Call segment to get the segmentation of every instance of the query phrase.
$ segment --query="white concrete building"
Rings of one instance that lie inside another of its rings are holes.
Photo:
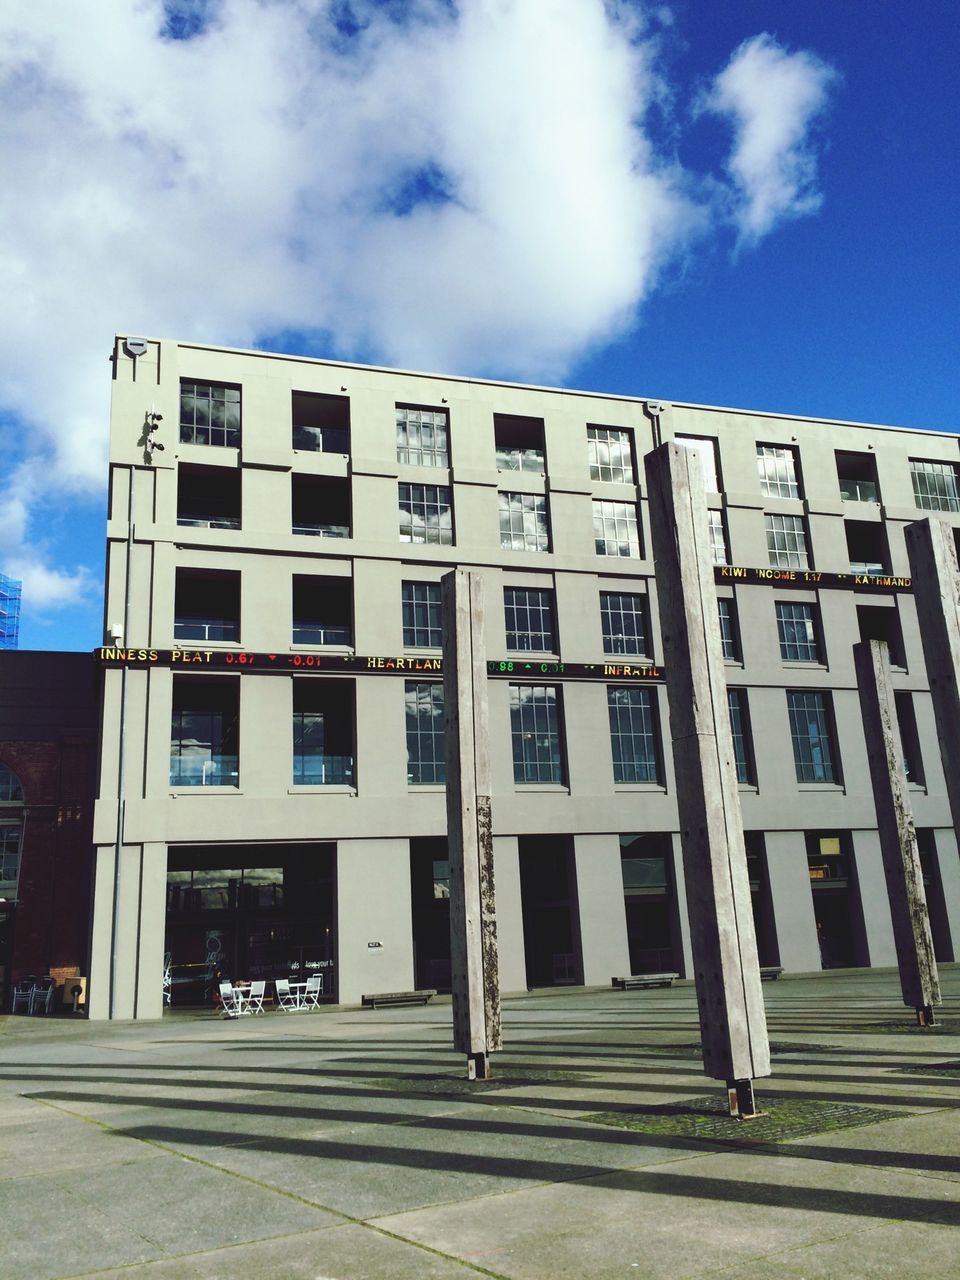
[[[607,984],[614,973],[690,968],[653,564],[650,558],[642,457],[661,440],[682,439],[704,457],[761,962],[796,970],[896,963],[850,647],[864,636],[889,640],[937,952],[948,961],[960,950],[960,866],[940,766],[903,537],[904,524],[932,513],[960,527],[958,436],[408,372],[168,341],[117,339],[113,369],[103,722],[90,991],[91,1017],[158,1017],[165,954],[172,963],[174,1002],[208,1002],[216,970],[238,979],[321,971],[327,998],[350,1004],[367,992],[449,983],[438,582],[456,564],[486,575],[497,907],[504,991],[558,983]]]

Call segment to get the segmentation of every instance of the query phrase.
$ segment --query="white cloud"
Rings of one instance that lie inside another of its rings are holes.
[[[737,194],[735,220],[744,241],[753,241],[770,232],[778,221],[811,213],[819,208],[822,197],[816,186],[816,152],[810,138],[811,123],[824,108],[836,74],[832,68],[808,52],[788,53],[771,37],[763,33],[747,41],[735,51],[726,67],[716,78],[702,108],[730,118],[734,131],[734,144],[726,165]]]
[[[0,406],[21,419],[10,452],[31,461],[32,484],[0,516],[0,563],[10,567],[31,548],[37,565],[52,559],[30,534],[29,506],[52,494],[98,494],[104,484],[110,342],[116,330],[244,345],[281,330],[321,334],[324,353],[461,372],[559,378],[574,358],[629,326],[671,254],[705,231],[713,214],[690,196],[697,183],[657,154],[642,126],[647,108],[678,96],[653,69],[656,33],[671,13],[622,0],[423,0],[402,4],[353,0],[351,30],[333,0],[179,0],[167,8],[201,33],[183,41],[165,38],[162,0],[91,0],[68,6],[13,0],[0,10],[0,171],[0,343]],[[765,146],[760,103],[740,86],[746,45],[718,82],[713,108],[733,114],[741,132],[734,177],[757,210],[757,235],[786,211],[782,195],[753,195],[769,156],[803,155],[803,128],[816,106],[798,87],[815,60],[787,55],[763,38],[749,55],[778,90],[778,115],[795,123]],[[804,173],[794,165],[794,203],[809,197]],[[58,570],[40,587],[53,602]]]

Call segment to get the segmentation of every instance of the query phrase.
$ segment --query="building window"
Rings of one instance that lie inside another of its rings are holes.
[[[178,468],[178,490],[177,525],[182,526],[221,529],[239,529],[241,525],[241,474],[238,468],[206,466],[181,463]]]
[[[708,509],[708,531],[712,565],[728,565],[729,561],[726,532],[723,511],[715,509]]]
[[[558,689],[554,686],[509,685],[514,778],[516,783],[563,783],[564,775],[560,736],[560,725]]]
[[[604,654],[649,656],[650,652],[647,596],[638,594],[600,592],[600,603]]]
[[[299,785],[354,785],[353,737],[354,715],[354,685],[348,681],[309,678],[293,680],[293,783]]]
[[[767,513],[765,517],[766,536],[769,562],[773,568],[808,569],[809,565],[805,525],[802,516],[778,515]]]
[[[821,658],[815,606],[811,604],[778,601],[775,606],[781,658],[786,662],[822,662]]]
[[[408,783],[415,785],[445,783],[444,695],[443,684],[436,682],[405,682],[405,698]]]
[[[553,598],[553,591],[549,589],[533,589],[504,587],[505,628],[507,649],[513,651],[525,651],[556,652],[555,640]]]
[[[802,496],[798,477],[797,454],[795,449],[791,447],[757,444],[757,461],[761,492],[768,496],[783,498],[798,498]]]
[[[195,570],[178,568],[176,572],[174,638],[179,641],[240,641],[240,573],[236,571]]]
[[[896,691],[894,695],[895,710],[900,736],[904,774],[908,782],[921,786],[925,784],[925,779],[918,727],[915,714],[913,694],[907,691]]]
[[[349,455],[350,450],[350,400],[344,396],[292,391],[292,447],[297,450]]]
[[[734,688],[727,691],[734,759],[738,783],[749,784],[754,782],[753,764],[750,743],[749,721],[746,690]]]
[[[432,583],[404,581],[402,585],[402,608],[403,642],[405,648],[441,648],[443,643],[442,620],[441,587],[439,583]]]
[[[18,804],[23,802],[23,794],[21,785],[17,776],[7,765],[0,763],[0,803]]]
[[[182,381],[180,389],[180,443],[220,446],[239,447],[241,441],[240,388],[223,385]]]
[[[740,646],[735,603],[732,599],[720,597],[718,601],[718,612],[722,654],[725,660],[740,661]]]
[[[720,492],[719,481],[719,472],[717,462],[716,441],[712,439],[680,435],[675,435],[674,443],[694,453],[700,458],[705,484],[706,493],[716,493]]]
[[[517,493],[499,492],[499,511],[501,546],[508,549],[546,552],[550,550],[549,526],[547,512],[547,500],[545,496]]]
[[[544,424],[542,419],[496,414],[494,418],[494,431],[497,469],[501,471],[524,471],[542,475],[545,471],[545,451]]]
[[[396,410],[397,462],[420,466],[449,468],[448,417],[446,410],[397,405]]]
[[[296,474],[292,475],[292,534],[331,538],[349,538],[351,534],[350,484],[346,478]]]
[[[444,486],[399,483],[399,534],[401,542],[424,544],[453,545],[453,522],[451,488]]]
[[[177,787],[238,786],[239,718],[239,684],[236,678],[205,679],[189,676],[174,676],[171,751],[170,784]]]
[[[293,643],[301,645],[327,645],[348,646],[352,644],[352,582],[350,578],[334,577],[322,577],[318,575],[293,575]]]
[[[954,463],[910,459],[912,485],[916,504],[920,509],[954,512],[960,511],[960,492],[958,488],[957,467]]]
[[[835,451],[838,480],[842,501],[876,504],[880,501],[879,488],[877,482],[875,454],[870,453]]]
[[[888,658],[892,666],[905,666],[905,658],[901,628],[897,608],[891,607],[858,605],[856,609],[859,634],[862,641],[877,640],[885,642],[888,646]]]
[[[650,688],[609,686],[607,690],[608,708],[613,758],[614,782],[619,783],[660,783],[659,746],[654,692]]]
[[[594,500],[592,504],[596,555],[626,557],[639,557],[641,553],[636,503]]]
[[[22,824],[18,823],[0,823],[0,883],[16,883],[18,879]]]
[[[588,425],[587,431],[589,468],[591,480],[635,483],[635,476],[631,436],[631,432],[626,430]]]
[[[832,783],[837,781],[833,759],[830,720],[825,694],[819,692],[803,691],[786,691],[797,782]]]
[[[850,562],[850,572],[859,575],[881,575],[889,572],[889,552],[885,528],[879,522],[856,521],[846,520],[844,526]]]

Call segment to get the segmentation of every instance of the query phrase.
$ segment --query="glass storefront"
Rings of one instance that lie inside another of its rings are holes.
[[[323,1000],[336,1001],[335,870],[336,847],[332,843],[306,846],[242,846],[170,849],[167,878],[166,955],[171,974],[171,1004],[175,1006],[212,1006],[221,980],[239,982],[282,977],[301,981],[319,972],[323,977]]]

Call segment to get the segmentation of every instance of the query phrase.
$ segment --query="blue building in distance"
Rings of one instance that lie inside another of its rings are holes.
[[[18,645],[22,583],[0,573],[0,649],[17,649]]]

